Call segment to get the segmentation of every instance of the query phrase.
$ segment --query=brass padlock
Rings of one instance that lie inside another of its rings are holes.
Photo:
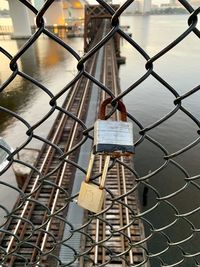
[[[91,155],[87,172],[85,179],[86,180],[82,182],[77,202],[79,206],[80,206],[88,210],[93,212],[98,213],[102,210],[102,206],[105,198],[105,192],[104,187],[106,179],[107,171],[109,166],[110,156],[106,156],[103,170],[102,175],[100,181],[100,185],[98,186],[89,181],[91,180],[90,179],[95,156],[92,152]]]
[[[108,98],[103,101],[100,107],[99,119],[95,122],[94,127],[94,145],[93,149],[94,153],[101,154],[105,154],[117,157],[125,155],[125,156],[129,156],[130,154],[134,154],[135,148],[134,150],[133,137],[133,126],[131,122],[127,122],[127,115],[125,106],[122,101],[118,101],[118,106],[117,108],[120,112],[120,121],[105,120],[105,113],[107,105],[112,102],[112,98]]]

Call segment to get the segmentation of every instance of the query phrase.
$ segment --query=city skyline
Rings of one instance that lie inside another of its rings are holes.
[[[156,5],[161,6],[163,4],[169,4],[173,5],[173,3],[176,4],[178,3],[179,5],[179,1],[177,0],[152,0],[151,3],[152,5]],[[8,2],[7,0],[0,0],[0,10],[9,9]],[[109,0],[114,4],[122,4],[126,1],[118,0]],[[196,5],[196,3],[200,5],[200,0],[190,0],[190,1],[188,0],[188,2],[195,3]],[[88,4],[97,4],[97,1],[93,0],[86,0],[90,3]],[[142,2],[147,1],[145,0],[138,0]],[[137,2],[136,0],[135,2]]]
[[[8,9],[8,1],[4,0],[0,0],[0,8],[1,10],[6,9]],[[155,4],[159,5],[163,3],[169,3],[169,0],[152,0],[152,3]],[[87,1],[91,4],[93,4],[98,3],[94,0],[89,0]],[[125,1],[121,2],[120,0],[113,0],[113,3],[122,3]]]

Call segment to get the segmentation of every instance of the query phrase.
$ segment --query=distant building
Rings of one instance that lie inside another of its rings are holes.
[[[139,3],[139,12],[143,14],[146,14],[151,12],[151,7],[152,3],[151,2],[153,1],[149,0],[140,0]]]
[[[139,14],[137,13],[143,14],[147,14],[151,12],[152,6],[152,0],[136,0],[122,13],[125,14]]]
[[[145,14],[151,12],[151,0],[143,0],[143,12],[141,12]]]
[[[140,10],[140,1],[134,1],[133,6],[133,11],[134,13],[138,13]]]
[[[179,1],[175,0],[170,0],[169,3],[169,4],[173,6],[177,4],[175,3]]]
[[[161,4],[161,9],[168,8],[184,8],[184,6],[177,0],[170,0],[169,3]],[[192,5],[193,8],[196,8],[200,6],[200,0],[188,0],[188,2],[191,6]]]
[[[178,0],[170,0],[169,3],[169,7],[174,8],[184,7],[183,6]],[[190,1],[189,1],[187,2],[192,2]]]
[[[172,1],[176,3],[167,3],[169,4],[165,3],[166,4],[161,4],[160,8],[163,9],[170,8],[174,9],[175,8],[182,8],[180,7],[184,8],[183,7],[178,1]]]
[[[188,2],[195,8],[200,7],[200,0],[191,0],[189,1]]]
[[[127,7],[125,11],[124,10],[123,14],[130,15],[137,13],[141,12],[140,11],[140,4],[138,0],[135,1]]]
[[[65,20],[66,23],[71,24],[79,24],[83,22],[82,20],[84,19],[84,5],[87,3],[82,1],[76,0],[70,0],[72,1],[67,0],[63,0],[63,8]]]
[[[44,16],[45,21],[46,25],[55,25],[53,26],[60,25],[77,25],[81,24],[82,25],[84,17],[84,5],[88,2],[85,0],[54,0],[54,1],[45,13]],[[47,0],[32,0],[33,5],[37,8],[36,9],[40,10],[42,6],[45,2]]]

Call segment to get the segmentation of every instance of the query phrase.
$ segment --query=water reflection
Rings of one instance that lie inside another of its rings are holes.
[[[196,185],[185,182],[185,174],[177,168],[173,164],[169,163],[167,167],[163,170],[148,180],[149,184],[163,197],[173,193],[182,188],[183,190],[167,200],[170,202],[161,201],[156,209],[145,216],[153,225],[157,229],[164,227],[175,221],[176,223],[164,231],[174,243],[193,236],[188,242],[184,242],[181,246],[187,251],[194,253],[199,252],[199,236],[191,230],[191,225],[183,218],[179,218],[175,216],[176,212],[170,205],[171,204],[177,208],[180,214],[186,213],[199,207],[199,188],[200,182],[197,178]],[[199,39],[192,33],[169,52],[154,63],[154,70],[164,79],[181,95],[187,92],[199,84],[200,52]],[[129,25],[132,32],[133,39],[152,57],[175,39],[188,28],[187,22],[188,16],[185,15],[181,16],[174,15],[172,16],[154,16],[144,17],[140,16],[128,17],[122,17],[121,20],[124,25]],[[147,127],[161,118],[174,108],[174,102],[175,97],[160,83],[150,76],[140,85],[125,97],[125,101],[128,110],[135,118],[141,122],[144,127]],[[159,142],[171,153],[172,153],[184,147],[198,138],[197,130],[198,126],[182,112],[178,111],[175,115],[159,126],[149,132],[149,135]],[[120,78],[122,91],[124,90],[141,77],[146,72],[144,59],[136,50],[126,42],[122,41],[121,54],[127,58],[126,65],[120,67]],[[147,175],[151,169],[152,172],[164,163],[164,154],[162,150],[156,147],[150,141],[146,141],[136,147],[135,166],[138,173],[142,176]],[[200,146],[199,143],[196,147],[177,157],[174,159],[188,171],[189,175],[199,175],[199,152]],[[143,207],[143,211],[147,211],[157,203],[157,195],[153,189],[140,185],[140,196]],[[186,108],[200,120],[200,111],[199,107],[200,97],[200,90],[193,95],[183,101],[182,105]],[[150,253],[159,253],[166,248],[166,239],[161,236],[153,233],[154,237],[147,242]],[[171,247],[161,256],[167,263],[171,265],[182,258],[180,250]],[[199,211],[187,217],[199,230],[200,226],[200,220]],[[189,259],[180,266],[195,266],[193,260]],[[160,267],[160,262],[156,260],[151,260],[151,266]],[[134,124],[135,134],[135,138],[137,141],[139,128]],[[152,232],[146,224],[146,236]]]
[[[63,88],[73,77],[73,75],[69,73],[76,68],[76,60],[64,49],[48,38],[41,38],[27,50],[17,62],[19,70],[22,71],[41,83],[46,87],[54,94]],[[40,117],[37,110],[33,109],[36,101],[39,101],[41,108],[39,112],[41,116],[46,113],[47,109],[49,109],[48,104],[50,99],[48,95],[42,91],[43,90],[26,79],[18,76],[4,89],[0,99],[0,105],[21,115],[29,109],[31,110],[31,114],[27,119],[32,123],[36,122],[36,118]],[[4,67],[0,73],[1,85],[11,74],[9,67],[9,61],[2,53],[0,59]],[[7,41],[2,43],[2,47],[4,47],[13,55],[21,48],[24,43],[23,41]],[[0,118],[0,134],[3,135],[9,125],[13,124],[13,118],[9,115],[4,113]],[[81,51],[82,45],[82,39],[77,38],[76,40],[67,41],[76,47],[74,48]]]
[[[70,53],[48,38],[42,36],[29,48],[17,62],[19,70],[27,74],[41,83],[54,94],[61,90],[74,76],[77,62]],[[42,118],[50,109],[49,103],[50,97],[45,93],[40,88],[29,81],[17,75],[17,76],[3,91],[0,95],[0,105],[15,112],[28,121],[31,126]],[[0,111],[0,136],[3,136],[9,145],[14,148],[19,147],[27,138],[26,132],[27,128],[17,119],[2,111]],[[1,185],[0,203],[8,209],[11,209],[19,192],[5,186]],[[13,57],[23,45],[25,41],[4,40],[6,41],[0,40],[0,46],[7,50]],[[0,71],[0,79],[1,85],[11,74],[9,66],[10,61],[0,52],[0,60],[2,67]],[[42,137],[46,137],[57,114],[56,111],[52,116],[35,131],[38,134]],[[1,181],[5,181],[7,183],[17,187],[14,174],[12,168],[9,168],[1,177]],[[76,38],[65,40],[72,48],[78,52],[83,50],[83,42],[82,38]],[[33,139],[29,145],[29,147],[36,148],[40,148],[43,143]],[[66,94],[57,103],[61,105]]]

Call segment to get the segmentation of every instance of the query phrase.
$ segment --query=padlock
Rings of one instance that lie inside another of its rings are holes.
[[[135,148],[134,150],[133,137],[133,125],[131,122],[127,122],[127,115],[125,106],[122,101],[118,101],[118,105],[117,108],[120,112],[120,121],[114,121],[110,119],[105,120],[105,113],[107,105],[112,102],[112,98],[108,98],[103,101],[100,107],[99,118],[94,125],[94,145],[93,150],[94,154],[105,154],[110,155],[116,157],[123,156],[129,156],[130,154],[134,154]]]
[[[82,182],[77,202],[79,206],[80,206],[86,209],[95,213],[99,213],[102,209],[102,207],[105,197],[105,192],[104,187],[106,179],[107,171],[109,166],[110,156],[106,156],[102,174],[99,186],[91,182],[90,179],[95,156],[92,152],[91,155],[87,172],[85,179],[86,180]]]

